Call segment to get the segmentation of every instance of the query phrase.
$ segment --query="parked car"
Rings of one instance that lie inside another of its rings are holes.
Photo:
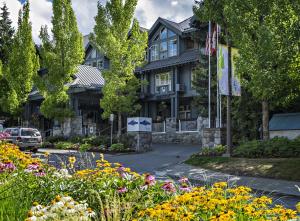
[[[38,149],[42,144],[42,139],[41,134],[37,129],[31,128],[27,128],[18,127],[14,128],[6,128],[3,132],[9,134],[9,136],[6,140],[11,143],[15,144],[20,147],[21,150],[24,150],[28,149],[34,152],[36,152]]]

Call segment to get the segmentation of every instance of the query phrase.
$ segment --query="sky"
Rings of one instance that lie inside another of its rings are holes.
[[[193,15],[192,8],[195,0],[139,0],[136,10],[135,16],[139,21],[141,26],[150,29],[158,17],[162,17],[177,22],[179,22]],[[52,5],[51,0],[30,0],[30,17],[32,24],[33,39],[37,43],[41,43],[38,37],[41,25],[46,25],[51,28]],[[72,5],[76,15],[79,29],[83,35],[90,33],[93,29],[95,23],[94,18],[97,13],[97,4],[98,0],[72,0]],[[0,0],[0,6],[5,2],[9,8],[10,16],[14,26],[16,27],[17,23],[18,12],[25,0]],[[105,0],[100,0],[101,4],[105,2]]]

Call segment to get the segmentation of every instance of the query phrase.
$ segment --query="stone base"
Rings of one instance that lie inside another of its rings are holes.
[[[132,139],[133,149],[138,152],[146,152],[152,150],[152,133],[146,132],[129,132],[128,135],[130,135],[131,139]]]
[[[175,132],[173,133],[153,133],[152,135],[153,143],[160,144],[197,144],[201,145],[201,142],[202,136],[200,132],[185,132],[177,133],[179,132]]]
[[[202,145],[204,147],[213,147],[217,145],[225,145],[226,143],[226,129],[224,128],[204,128],[203,132]]]

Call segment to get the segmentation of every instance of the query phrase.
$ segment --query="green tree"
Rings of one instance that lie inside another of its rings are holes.
[[[47,29],[47,26],[41,28],[40,36],[42,43],[40,52],[41,50],[42,67],[47,69],[47,74],[36,79],[36,84],[40,92],[44,98],[44,100],[41,106],[41,112],[48,118],[54,118],[62,121],[65,117],[70,117],[72,113],[69,107],[69,97],[67,93],[68,89],[67,83],[71,83],[73,75],[77,72],[78,65],[82,63],[84,55],[83,42],[82,34],[78,30],[76,18],[71,5],[71,0],[53,0],[53,12],[52,23],[53,27],[52,31],[53,39],[50,39]]]
[[[4,3],[2,7],[0,9],[1,10],[0,15],[0,58],[4,64],[7,64],[10,50],[11,47],[13,42],[14,29],[12,26],[12,22],[9,17],[9,13],[10,14],[7,7],[5,3]]]
[[[39,68],[39,64],[38,57],[36,53],[36,49],[34,43],[32,39],[32,28],[31,24],[29,20],[29,2],[26,2],[23,6],[19,13],[18,24],[18,28],[16,33],[14,36],[10,50],[10,53],[8,57],[7,65],[4,66],[4,70],[3,77],[7,80],[9,89],[6,94],[8,99],[4,99],[3,109],[8,112],[16,112],[27,100],[28,96],[32,89],[33,85],[33,79],[36,74]]]
[[[298,94],[299,78],[295,73],[299,72],[299,65],[297,71],[297,60],[299,53],[299,15],[299,3],[289,0],[248,0],[244,1],[238,0],[223,0],[219,1],[211,0],[206,0],[196,3],[195,12],[199,17],[219,23],[225,31],[227,38],[227,43],[235,42],[234,44],[239,50],[240,55],[237,62],[237,71],[244,79],[243,84],[254,98],[258,100],[262,103],[262,109],[263,135],[264,139],[269,139],[269,134],[268,124],[269,120],[269,109],[279,105],[285,105],[295,98]],[[291,65],[295,68],[292,72]]]
[[[269,111],[276,106],[286,105],[297,96],[299,82],[291,75],[291,65],[294,61],[294,55],[299,53],[299,33],[297,38],[295,34],[296,27],[299,27],[299,12],[293,5],[294,1],[284,0],[248,0],[243,4],[238,0],[229,1],[225,11],[227,17],[230,22],[229,29],[233,37],[234,42],[239,49],[240,56],[238,60],[237,70],[244,78],[249,77],[249,79],[244,81],[244,85],[253,95],[257,99],[262,103],[262,125],[264,139],[269,139]]]
[[[101,107],[104,109],[103,117],[108,118],[111,113],[116,113],[118,116],[118,136],[121,135],[122,122],[121,120],[122,114],[135,112],[141,107],[136,102],[138,98],[137,93],[140,86],[140,82],[136,77],[134,73],[136,68],[141,65],[144,61],[148,38],[146,32],[140,31],[139,22],[135,19],[133,19],[134,13],[138,0],[127,0],[123,1],[119,0],[112,0],[107,2],[105,6],[98,4],[98,13],[95,19],[96,23],[94,30],[95,35],[92,39],[100,50],[110,59],[110,68],[108,71],[104,71],[105,85],[103,89],[103,97],[100,102]]]
[[[0,15],[0,60],[6,65],[8,61],[9,54],[12,44],[13,40],[14,30],[11,25],[12,25],[12,21],[10,20],[9,15],[10,14],[7,7],[5,3],[4,3],[2,7],[0,9],[1,10]],[[9,94],[9,86],[7,81],[2,74],[2,66],[1,64],[0,85],[0,104],[1,108],[0,108],[3,112],[6,109],[7,105],[7,98]]]

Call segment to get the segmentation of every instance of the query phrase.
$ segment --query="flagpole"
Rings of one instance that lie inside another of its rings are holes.
[[[211,128],[211,21],[209,21],[209,43],[208,41],[209,45],[209,51],[208,49],[209,53],[209,80],[208,85],[209,89],[208,93],[209,91],[208,98],[208,112],[209,124],[209,128]]]
[[[216,74],[217,80],[216,78],[217,82],[217,120],[216,127],[219,128],[220,128],[220,114],[219,110],[220,102],[219,104],[220,99],[218,98],[220,98],[219,91],[219,79],[218,75],[219,71],[218,64],[218,58],[219,56],[218,51],[219,53],[218,48],[219,44],[218,43],[218,35],[219,27],[217,23],[216,25],[216,49],[217,65],[217,76]]]

